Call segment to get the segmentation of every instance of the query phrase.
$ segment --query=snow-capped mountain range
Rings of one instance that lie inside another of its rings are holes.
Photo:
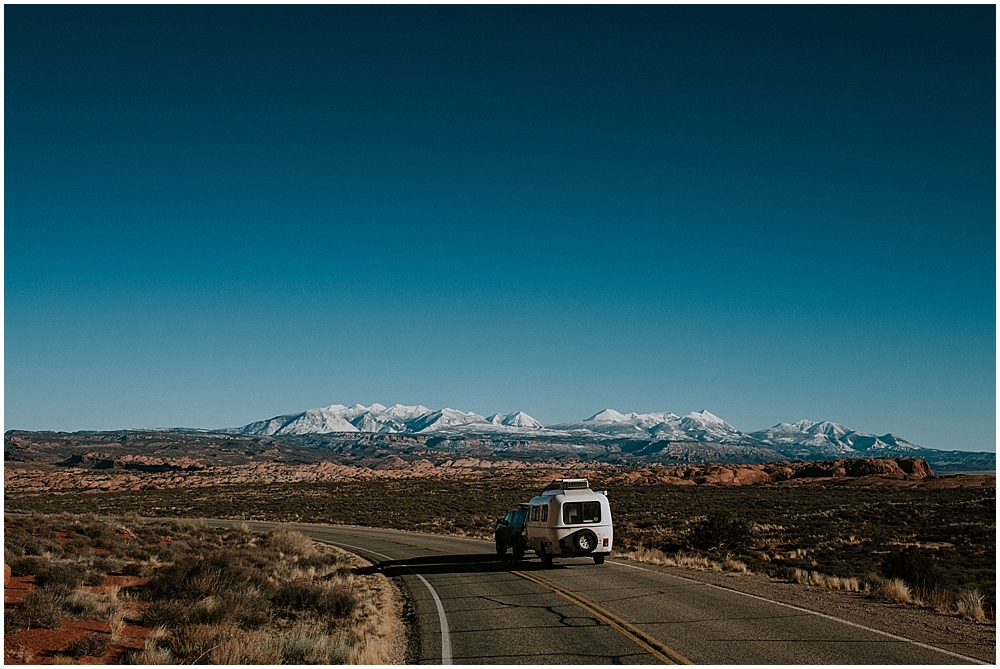
[[[706,442],[771,448],[786,457],[797,458],[917,455],[923,449],[891,434],[879,436],[853,430],[837,423],[803,420],[793,423],[780,423],[769,429],[748,433],[739,430],[714,414],[703,410],[681,416],[671,413],[621,413],[612,409],[606,409],[584,420],[545,426],[524,412],[485,416],[448,408],[432,410],[421,405],[407,406],[399,404],[389,407],[377,403],[367,407],[359,404],[353,406],[333,405],[256,422],[228,431],[248,435],[296,435],[356,432],[424,434],[457,438],[477,436],[542,440],[555,438],[592,442],[613,439],[635,439],[676,442]]]

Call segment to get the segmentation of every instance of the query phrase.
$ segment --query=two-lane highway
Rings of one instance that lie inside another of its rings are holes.
[[[610,560],[600,567],[584,559],[557,561],[553,569],[542,569],[540,561],[503,559],[492,553],[492,544],[469,539],[355,527],[292,524],[295,529],[319,541],[331,543],[369,557],[384,574],[402,579],[414,606],[419,638],[418,662],[468,664],[647,664],[666,663],[731,664],[955,664],[984,663],[952,650],[938,648],[820,614],[635,565]],[[266,529],[273,523],[250,523],[251,527]]]

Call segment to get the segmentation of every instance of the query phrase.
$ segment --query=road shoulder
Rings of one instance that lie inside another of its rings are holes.
[[[996,664],[996,645],[995,622],[979,623],[952,616],[941,615],[930,610],[883,602],[862,594],[829,589],[776,580],[762,574],[747,574],[724,572],[706,572],[669,566],[642,564],[618,558],[609,563],[661,572],[781,603],[802,608],[886,633],[902,637]]]

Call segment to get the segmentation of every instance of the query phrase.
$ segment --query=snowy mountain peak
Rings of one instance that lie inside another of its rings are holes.
[[[729,425],[724,420],[706,410],[690,413],[685,417],[705,423],[712,423],[722,425]]]
[[[613,409],[608,408],[586,419],[585,422],[624,422],[628,420],[628,417]]]
[[[521,411],[517,411],[503,417],[499,424],[510,427],[514,427],[534,429],[542,428],[542,424],[531,416]]]
[[[800,420],[794,423],[780,423],[768,429],[750,433],[742,432],[708,410],[694,411],[681,418],[672,413],[622,413],[609,408],[581,421],[545,426],[524,412],[491,415],[488,419],[475,413],[448,408],[432,410],[422,405],[413,406],[396,404],[388,408],[378,402],[367,406],[356,404],[351,407],[337,404],[255,422],[231,431],[243,434],[272,435],[290,435],[336,433],[406,433],[441,434],[460,438],[469,435],[498,437],[523,435],[532,438],[571,436],[584,441],[600,441],[620,439],[677,442],[705,442],[769,448],[790,459],[806,459],[820,457],[911,456],[921,448],[890,433],[879,436],[851,429],[843,425],[828,421]]]

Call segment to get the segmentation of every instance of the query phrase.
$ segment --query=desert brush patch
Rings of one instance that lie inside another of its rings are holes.
[[[393,583],[358,556],[318,542],[280,526],[266,534],[250,531],[244,526],[217,530],[189,520],[146,522],[136,518],[110,520],[87,516],[37,514],[5,518],[5,563],[10,567],[5,608],[5,662],[55,663],[88,661],[146,664],[390,664],[403,660],[402,597]],[[14,583],[22,586],[20,595],[11,595]]]

